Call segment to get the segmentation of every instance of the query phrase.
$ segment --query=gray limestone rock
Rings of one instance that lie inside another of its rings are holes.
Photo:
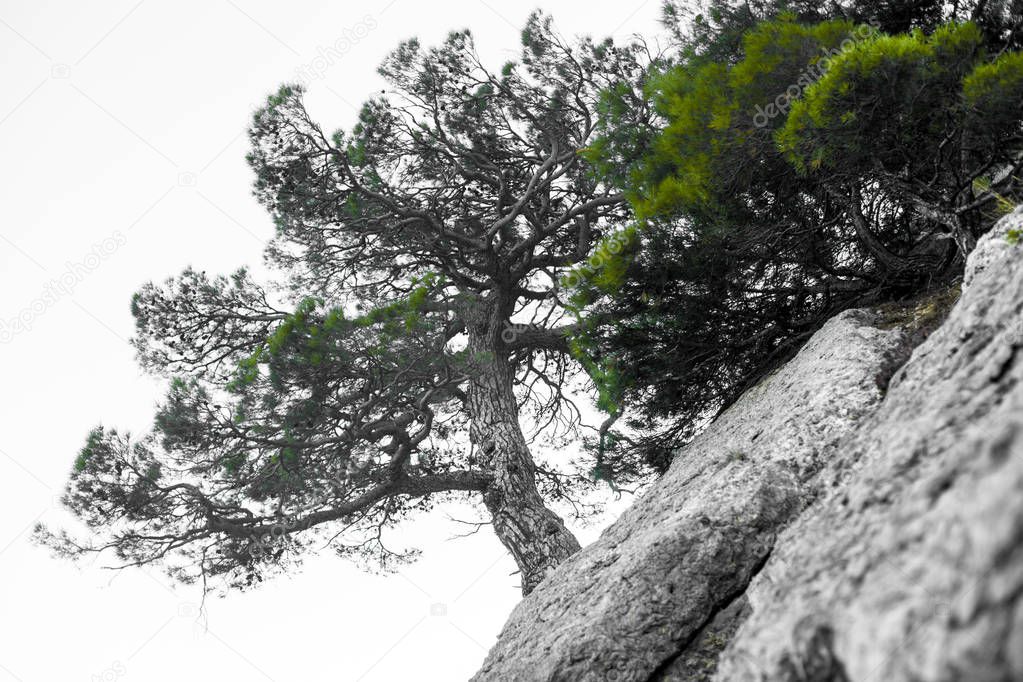
[[[669,471],[594,543],[567,561],[516,608],[476,680],[645,680],[665,666],[723,609],[739,596],[770,553],[779,530],[812,500],[806,483],[830,457],[836,443],[878,405],[887,379],[907,351],[902,332],[873,327],[874,315],[851,310],[829,321],[790,363],[752,389],[677,455]]]
[[[594,543],[564,563],[517,606],[475,680],[787,680],[1023,680],[1023,361],[1023,248],[1009,245],[1005,232],[1023,227],[1023,209],[1017,209],[983,238],[969,260],[961,298],[944,323],[914,350],[910,334],[873,311],[846,311],[828,322],[791,362],[755,386],[678,454],[668,471]]]
[[[752,612],[724,651],[716,680],[1023,680],[1023,445],[1023,361],[1023,248],[1010,246],[1004,235],[1010,227],[1023,225],[1023,210],[1018,209],[983,238],[969,260],[961,299],[942,326],[920,346],[893,379],[882,406],[840,444],[836,458],[817,476],[821,497],[779,536],[772,556],[747,590]]]

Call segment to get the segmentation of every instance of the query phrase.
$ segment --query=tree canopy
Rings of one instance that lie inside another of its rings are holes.
[[[104,428],[91,433],[72,474],[66,501],[99,537],[88,545],[66,536],[54,542],[71,553],[111,548],[128,563],[166,561],[183,580],[221,576],[231,585],[247,585],[294,561],[313,538],[325,538],[337,552],[380,567],[413,555],[387,544],[385,531],[447,495],[481,500],[497,534],[519,564],[524,592],[580,546],[546,502],[569,499],[593,479],[564,465],[537,468],[527,439],[540,435],[554,443],[579,434],[581,416],[569,387],[578,370],[567,340],[577,326],[559,287],[560,277],[627,219],[630,210],[620,191],[597,178],[579,152],[594,139],[603,90],[621,82],[640,84],[645,60],[642,46],[560,38],[548,17],[534,13],[523,31],[521,59],[493,72],[480,61],[469,31],[453,32],[441,46],[425,48],[415,39],[402,43],[379,68],[390,88],[367,101],[351,131],[328,134],[308,115],[300,86],[283,86],[255,114],[250,132],[256,195],[273,217],[277,235],[265,254],[282,279],[262,286],[242,270],[227,278],[189,270],[162,285],[148,284],[133,299],[138,351],[143,367],[172,379],[150,436],[139,439]]]
[[[693,21],[674,65],[651,79],[646,93],[660,120],[641,137],[621,133],[613,110],[592,153],[604,176],[624,188],[642,224],[642,249],[627,267],[619,290],[592,289],[584,309],[616,322],[591,331],[590,346],[611,359],[628,381],[619,398],[633,409],[632,426],[653,436],[642,440],[645,457],[657,466],[666,466],[672,449],[794,351],[830,316],[845,308],[910,296],[956,279],[975,240],[1019,190],[1023,145],[1020,111],[1023,89],[1013,31],[986,31],[973,22],[932,25],[938,19],[925,12],[909,23],[931,27],[896,35],[842,18],[807,24],[797,13],[780,11],[773,19],[746,24],[744,10],[723,2],[712,4],[712,23]]]

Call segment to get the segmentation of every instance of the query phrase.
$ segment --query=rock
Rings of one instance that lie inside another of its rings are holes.
[[[836,458],[817,477],[823,495],[778,537],[774,553],[748,589],[753,611],[724,651],[716,680],[1023,680],[1023,402],[1021,350],[1023,321],[1023,248],[1009,246],[1004,235],[1010,227],[1023,225],[1023,209],[1018,209],[981,240],[968,262],[962,297],[945,322],[915,352],[893,379],[882,406],[840,444]],[[829,659],[832,672],[819,674],[816,660]]]
[[[908,334],[867,311],[846,311],[828,322],[788,364],[753,388],[679,453],[668,471],[595,542],[564,563],[517,606],[475,680],[965,680],[1023,679],[1023,368],[1023,247],[1011,247],[1004,238],[1008,228],[1023,225],[1023,210],[1019,209],[983,238],[969,260],[961,298],[945,322],[913,351]]]
[[[805,482],[828,460],[835,444],[880,403],[883,385],[908,352],[901,331],[877,329],[872,314],[851,310],[829,321],[790,363],[752,389],[677,455],[669,471],[594,543],[570,559],[519,604],[475,680],[645,680],[671,662],[721,612],[738,597],[771,552],[778,531],[811,500]]]

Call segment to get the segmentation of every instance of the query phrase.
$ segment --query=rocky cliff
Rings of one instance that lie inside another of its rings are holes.
[[[791,362],[752,389],[676,456],[669,471],[594,543],[563,564],[516,608],[474,681],[547,680],[783,680],[788,681],[1023,680],[1023,352],[1023,246],[1010,246],[1005,234],[1023,226],[1023,208],[1019,208],[984,237],[969,260],[959,300],[939,327],[920,342],[935,302],[898,314],[890,310],[850,310],[829,321]]]

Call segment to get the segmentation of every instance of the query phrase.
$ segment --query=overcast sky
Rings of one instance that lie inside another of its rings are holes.
[[[465,679],[475,671],[519,597],[514,564],[488,529],[468,539],[447,540],[464,529],[437,517],[407,528],[402,535],[425,551],[420,561],[396,576],[368,576],[331,555],[308,558],[302,571],[251,592],[210,599],[198,614],[199,589],[173,585],[156,570],[113,571],[57,561],[28,541],[35,522],[60,523],[65,519],[54,504],[87,431],[98,423],[144,433],[163,386],[137,369],[130,346],[129,297],[143,282],[176,274],[188,265],[214,273],[257,264],[272,223],[251,196],[244,131],[251,113],[269,92],[302,71],[309,80],[309,109],[329,129],[351,126],[359,102],[381,86],[374,67],[399,40],[415,35],[432,45],[453,28],[472,28],[481,53],[496,68],[517,54],[519,30],[532,5],[478,0],[440,3],[403,0],[286,3],[248,0],[124,1],[0,1],[0,386],[0,682],[74,680],[332,680]],[[656,35],[658,3],[551,1],[544,3],[564,34]],[[593,540],[600,527],[575,528],[583,541]]]

